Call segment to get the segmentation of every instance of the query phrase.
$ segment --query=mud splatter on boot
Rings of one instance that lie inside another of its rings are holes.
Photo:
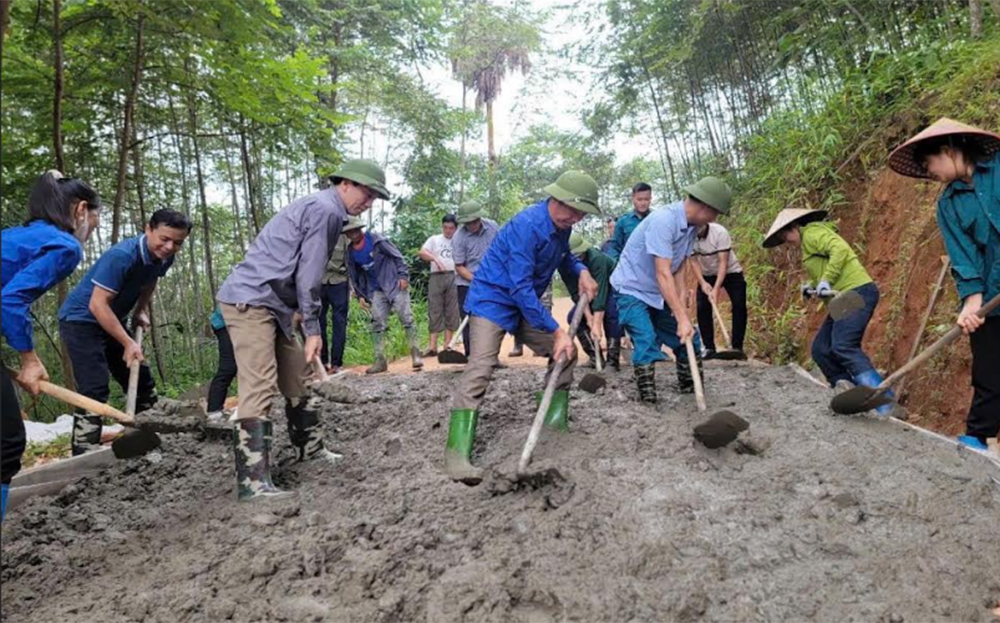
[[[89,414],[73,415],[73,426],[71,440],[72,455],[77,456],[100,449],[103,424],[100,416]]]
[[[234,450],[239,500],[244,501],[261,497],[280,499],[292,497],[293,493],[280,490],[271,482],[270,465],[270,457],[273,428],[273,423],[259,418],[239,419],[234,428]]]
[[[407,338],[410,345],[410,349],[412,364],[412,368],[415,370],[420,370],[424,366],[419,344],[419,339],[417,333],[416,328],[411,326],[406,329]]]
[[[373,332],[372,335],[375,354],[375,361],[372,366],[366,369],[365,374],[374,374],[386,372],[388,368],[385,352],[384,339],[384,332]]]
[[[342,455],[328,451],[325,447],[319,416],[319,398],[314,397],[286,398],[286,415],[290,440],[297,453],[297,460],[301,462],[317,458],[324,458],[332,462],[342,458]]]

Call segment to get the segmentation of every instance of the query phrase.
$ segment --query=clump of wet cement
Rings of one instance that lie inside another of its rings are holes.
[[[609,385],[601,395],[573,393],[571,434],[543,436],[530,471],[546,475],[533,484],[508,482],[527,437],[543,372],[539,367],[498,370],[483,408],[473,460],[493,475],[475,489],[446,480],[440,470],[447,429],[448,394],[458,377],[451,371],[404,377],[351,377],[352,393],[333,389],[324,411],[328,441],[347,456],[338,465],[293,463],[275,470],[275,482],[300,494],[292,504],[237,504],[231,449],[187,435],[167,435],[160,453],[118,464],[48,499],[33,501],[13,511],[3,528],[2,607],[3,621],[384,621],[743,620],[990,621],[1000,593],[1000,563],[993,546],[1000,531],[1000,494],[985,462],[886,422],[830,416],[828,395],[784,368],[706,365],[709,410],[731,408],[752,424],[737,443],[713,451],[692,440],[692,428],[702,420],[691,397],[671,393],[673,368],[658,370],[661,403],[654,408],[637,403],[630,370],[607,374]],[[290,456],[281,411],[275,415],[277,460]]]

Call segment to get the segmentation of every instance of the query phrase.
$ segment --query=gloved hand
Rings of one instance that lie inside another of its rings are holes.
[[[833,296],[833,291],[830,285],[827,281],[823,280],[818,285],[816,289],[816,295],[821,298],[827,298]]]
[[[815,295],[815,291],[811,283],[806,282],[801,284],[800,288],[800,292],[803,298],[807,300],[811,298]]]

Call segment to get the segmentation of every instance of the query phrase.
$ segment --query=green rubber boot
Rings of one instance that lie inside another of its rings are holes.
[[[451,479],[472,486],[479,484],[483,480],[482,471],[471,464],[470,460],[478,419],[478,412],[473,409],[452,409],[445,458],[445,470]]]
[[[569,432],[568,419],[569,390],[555,390],[548,410],[544,422],[544,426],[551,430],[562,432]],[[535,397],[536,405],[540,405],[543,397],[543,392],[536,392]]]

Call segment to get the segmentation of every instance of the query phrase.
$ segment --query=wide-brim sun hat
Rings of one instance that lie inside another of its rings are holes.
[[[459,207],[456,217],[459,224],[466,224],[486,216],[485,208],[477,200],[469,200],[462,203]]]
[[[971,126],[949,118],[942,118],[893,150],[889,158],[889,167],[901,175],[918,178],[929,178],[925,165],[916,159],[916,150],[920,144],[930,140],[945,137],[960,137],[964,142],[974,144],[983,155],[990,156],[1000,151],[1000,135],[992,132]]]
[[[600,214],[598,185],[591,176],[581,171],[566,171],[555,182],[544,187],[543,191],[553,198],[582,212],[589,214]]]
[[[569,241],[570,253],[574,255],[581,255],[591,248],[592,246],[582,235],[576,232],[573,232],[570,237]]]
[[[351,216],[344,224],[342,228],[342,233],[358,229],[362,229],[366,226],[364,222],[361,218],[355,216]]]
[[[793,225],[803,225],[824,219],[829,213],[825,210],[787,208],[781,211],[777,216],[764,239],[763,244],[763,248],[772,248],[784,243],[781,233],[786,227]]]
[[[331,175],[331,179],[346,179],[370,188],[377,196],[384,200],[390,199],[390,194],[386,186],[386,179],[384,171],[376,162],[365,159],[353,159],[343,163],[339,169]]]
[[[720,179],[712,176],[708,176],[699,180],[694,184],[687,186],[683,190],[686,194],[709,206],[721,214],[728,214],[731,208],[732,192],[729,186]]]

